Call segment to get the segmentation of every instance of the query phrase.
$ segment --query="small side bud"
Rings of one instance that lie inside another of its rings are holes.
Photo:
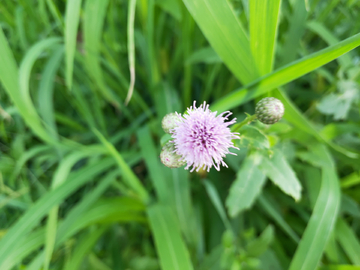
[[[177,126],[181,119],[180,116],[175,113],[171,113],[166,115],[165,115],[163,119],[162,120],[162,127],[165,132],[169,134],[170,134],[170,131]]]
[[[255,110],[255,112],[259,121],[265,124],[271,125],[279,121],[283,116],[285,111],[284,106],[281,101],[273,97],[268,97],[261,99],[257,104]]]
[[[160,158],[162,163],[166,166],[170,168],[178,168],[185,165],[187,163],[186,162],[181,160],[181,156],[176,154],[175,151],[174,143],[173,142],[169,142],[165,144],[160,154]]]

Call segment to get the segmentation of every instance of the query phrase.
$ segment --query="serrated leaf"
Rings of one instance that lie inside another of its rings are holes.
[[[283,155],[280,151],[276,150],[272,158],[264,157],[259,167],[263,173],[269,177],[273,183],[277,185],[283,192],[293,197],[297,202],[301,197],[301,191],[302,187],[298,179],[293,170]]]
[[[241,139],[239,145],[239,147],[251,147],[261,149],[268,149],[270,148],[270,144],[268,139],[266,135],[260,130],[255,127],[247,125],[248,126],[243,126],[240,131],[240,135]]]
[[[242,210],[250,208],[254,202],[256,198],[260,192],[265,182],[266,178],[265,176],[258,167],[258,165],[261,161],[262,157],[257,154],[253,154],[246,158],[237,174],[237,178],[233,183],[230,189],[230,192],[227,198],[226,203],[230,216],[234,217],[239,214]]]

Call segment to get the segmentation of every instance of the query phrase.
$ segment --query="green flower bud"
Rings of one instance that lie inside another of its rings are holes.
[[[174,144],[173,142],[167,142],[162,149],[160,156],[161,162],[166,166],[170,168],[178,168],[185,165],[186,163],[185,161],[181,160],[182,158],[181,156],[175,153],[175,149]]]
[[[170,131],[177,126],[181,119],[181,117],[175,113],[171,113],[166,115],[165,115],[163,119],[162,120],[162,127],[165,132],[169,134],[170,134]]]
[[[284,106],[281,101],[273,97],[268,97],[261,99],[257,104],[255,110],[255,112],[259,121],[265,124],[271,125],[277,122],[281,119],[284,114],[285,108],[284,110]]]

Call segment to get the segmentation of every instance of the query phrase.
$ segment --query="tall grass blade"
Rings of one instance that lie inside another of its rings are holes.
[[[318,144],[311,150],[318,156],[319,160],[327,163],[321,166],[322,174],[321,187],[312,215],[310,219],[290,265],[289,270],[313,270],[317,269],[318,264],[324,251],[327,242],[335,226],[335,224],[340,205],[340,188],[337,173],[334,168],[334,164],[328,151],[323,145]]]
[[[128,23],[127,27],[128,43],[128,57],[130,73],[130,84],[125,102],[126,106],[129,102],[132,96],[134,88],[135,82],[135,47],[134,26],[135,12],[136,4],[136,0],[130,0],[129,4],[128,13]]]
[[[65,43],[66,65],[66,70],[65,77],[67,86],[70,90],[72,87],[73,75],[73,71],[75,52],[77,48],[78,24],[79,26],[80,11],[82,0],[74,0],[72,1],[67,1],[66,7],[65,30]]]
[[[148,215],[151,228],[154,238],[162,270],[190,270],[194,269],[191,263],[189,254],[181,235],[180,229],[177,222],[175,215],[170,209],[169,207],[157,204],[147,208]]]
[[[300,77],[333,60],[347,52],[359,46],[360,44],[360,33],[320,51],[312,54],[303,58],[275,71],[268,75],[261,78],[245,87],[234,91],[224,97],[211,106],[211,109],[215,111],[225,111],[245,103],[257,97]]]
[[[281,0],[252,0],[249,2],[250,8],[250,20],[249,24],[250,34],[250,44],[254,59],[258,68],[260,77],[272,72],[275,53],[277,30]]]
[[[254,64],[255,63],[251,52],[250,43],[246,32],[240,22],[236,17],[228,1],[224,0],[183,0],[187,8],[210,43],[220,57],[237,78],[244,84],[250,83],[258,77],[258,72]]]

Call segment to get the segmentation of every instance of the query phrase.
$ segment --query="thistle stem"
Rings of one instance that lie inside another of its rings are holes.
[[[255,114],[253,115],[247,115],[247,117],[241,122],[237,124],[232,127],[231,131],[234,132],[238,131],[239,129],[245,125],[246,125],[250,123],[257,118],[257,115]]]

